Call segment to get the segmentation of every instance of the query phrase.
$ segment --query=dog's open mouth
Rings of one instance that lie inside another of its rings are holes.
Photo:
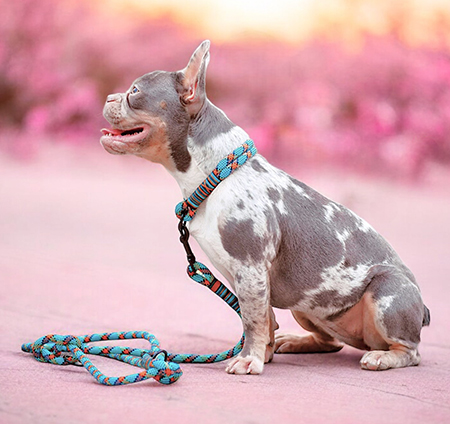
[[[117,141],[125,143],[135,141],[139,141],[143,139],[148,135],[149,129],[148,125],[144,125],[139,127],[123,130],[124,129],[109,128],[111,129],[106,128],[102,129],[103,137],[107,137]]]
[[[132,128],[127,129],[109,128],[105,128],[101,130],[102,134],[100,141],[104,148],[111,154],[119,154],[134,153],[142,147],[144,141],[148,138],[150,131],[150,126],[146,124]]]

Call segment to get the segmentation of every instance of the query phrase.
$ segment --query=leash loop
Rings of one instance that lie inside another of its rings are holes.
[[[79,363],[89,371],[99,383],[111,386],[128,384],[152,378],[163,384],[170,384],[178,380],[182,374],[180,366],[168,359],[169,355],[167,351],[159,349],[159,341],[151,334],[147,332],[121,332],[117,333],[99,333],[77,337],[72,335],[58,335],[52,334],[42,337],[35,342],[22,345],[22,351],[31,352],[37,360],[58,365],[72,365]],[[119,377],[108,377],[98,370],[86,355],[88,354],[97,355],[114,359],[143,368],[143,372]],[[150,344],[149,350],[126,347],[114,346],[91,346],[87,343],[111,340],[125,340],[128,339],[146,339]]]

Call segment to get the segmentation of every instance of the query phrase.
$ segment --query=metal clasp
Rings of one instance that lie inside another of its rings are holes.
[[[180,218],[180,221],[178,225],[178,229],[180,233],[180,237],[179,239],[181,243],[182,243],[186,253],[188,262],[192,267],[196,260],[196,259],[193,253],[189,244],[189,238],[190,234],[183,217]]]

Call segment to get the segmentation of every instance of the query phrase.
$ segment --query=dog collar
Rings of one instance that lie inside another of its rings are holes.
[[[246,163],[248,159],[255,155],[257,151],[253,141],[249,139],[219,162],[215,169],[211,173],[199,186],[191,195],[189,198],[177,204],[175,211],[178,218],[186,222],[192,220],[195,215],[197,209],[201,204],[213,191],[220,183],[242,165]]]

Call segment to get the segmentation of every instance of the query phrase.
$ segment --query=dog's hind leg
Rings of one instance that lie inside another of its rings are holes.
[[[302,313],[298,311],[291,311],[297,322],[306,330],[311,333],[307,335],[281,334],[276,336],[275,341],[275,353],[308,353],[335,352],[340,350],[345,345],[315,325]]]
[[[422,326],[426,322],[425,315],[426,311],[418,287],[404,274],[395,270],[385,272],[374,277],[369,285],[365,296],[368,296],[364,313],[364,341],[371,350],[364,355],[360,362],[362,369],[371,370],[383,370],[418,365],[420,361],[420,356],[417,349],[420,339],[420,333]]]

